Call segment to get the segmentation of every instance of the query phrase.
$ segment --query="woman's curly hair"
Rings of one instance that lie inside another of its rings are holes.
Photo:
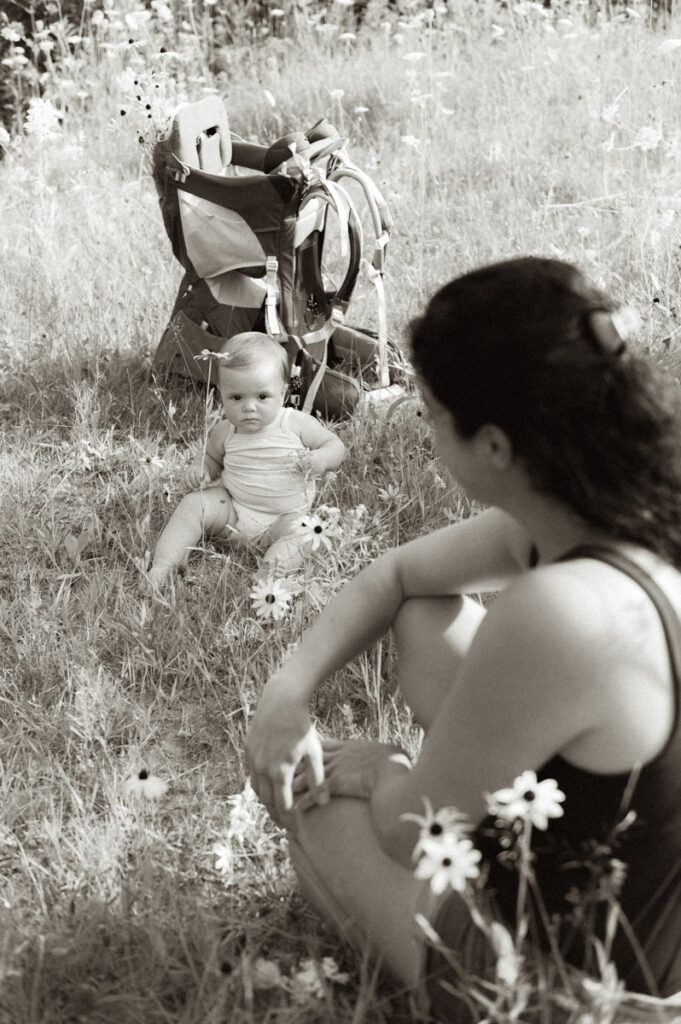
[[[585,279],[578,269],[561,261],[526,256],[483,267],[450,282],[433,297],[423,316],[411,325],[411,344],[414,366],[435,397],[451,412],[459,434],[470,439],[483,424],[493,423],[506,433],[537,489],[558,499],[590,523],[607,531],[614,539],[641,543],[681,568],[681,406],[678,386],[665,381],[649,359],[624,350],[609,317],[617,305]]]

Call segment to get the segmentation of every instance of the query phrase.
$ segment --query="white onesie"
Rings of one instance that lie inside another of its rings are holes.
[[[273,422],[256,434],[237,433],[232,426],[225,438],[221,482],[230,495],[237,513],[237,529],[247,537],[254,538],[265,531],[282,515],[303,515],[309,512],[315,493],[314,480],[305,481],[300,457],[307,449],[298,435],[287,425],[293,410],[283,408]]]

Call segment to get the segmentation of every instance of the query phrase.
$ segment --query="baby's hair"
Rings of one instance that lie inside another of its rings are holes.
[[[678,390],[663,379],[650,360],[636,354],[621,336],[617,304],[587,280],[576,267],[558,260],[524,257],[486,266],[451,281],[432,298],[423,317],[411,324],[411,347],[415,368],[431,392],[451,413],[456,431],[469,439],[485,424],[494,424],[505,431],[537,490],[557,498],[589,523],[605,529],[613,538],[643,544],[681,567],[681,413]]]
[[[219,360],[219,369],[231,369],[242,370],[267,361],[273,362],[276,366],[280,366],[284,383],[288,381],[289,370],[288,359],[285,347],[268,335],[258,332],[243,332],[225,340],[218,353],[223,357]]]

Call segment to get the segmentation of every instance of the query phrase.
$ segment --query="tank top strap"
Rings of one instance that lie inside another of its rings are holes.
[[[681,688],[681,620],[675,609],[666,595],[652,577],[634,560],[617,549],[603,545],[580,545],[568,551],[555,561],[560,562],[580,558],[589,558],[598,560],[610,565],[632,578],[649,597],[657,611],[662,623],[669,654],[676,694],[675,728],[679,718],[679,692]]]

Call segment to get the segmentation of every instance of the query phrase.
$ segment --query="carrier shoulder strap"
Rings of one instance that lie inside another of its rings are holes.
[[[385,292],[383,276],[386,252],[392,222],[387,205],[380,191],[373,180],[342,154],[332,159],[329,171],[329,179],[336,183],[345,177],[356,181],[363,191],[371,217],[374,230],[374,247],[371,262],[363,258],[361,262],[361,269],[375,288],[377,305],[378,363],[377,372],[379,387],[384,388],[390,386],[390,371],[388,363],[387,322]]]

